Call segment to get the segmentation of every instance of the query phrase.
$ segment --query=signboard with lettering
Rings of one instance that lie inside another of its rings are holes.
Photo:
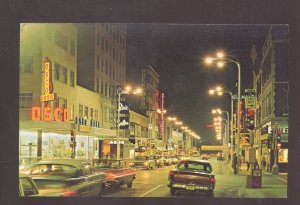
[[[44,107],[44,109],[42,109],[39,107],[32,107],[32,110],[31,117],[33,121],[39,121],[43,120],[45,121],[68,122],[69,120],[69,113],[67,109],[57,108],[53,109],[49,107]]]
[[[120,122],[118,123],[119,129],[129,129],[130,121],[130,111],[128,103],[126,102],[126,98],[121,96],[120,103],[118,104],[118,108],[120,116],[119,115]]]
[[[245,102],[246,109],[251,109],[256,107],[256,97],[252,96],[246,96],[246,104]]]
[[[55,97],[53,91],[52,76],[51,72],[50,63],[48,59],[49,58],[45,58],[44,63],[44,90],[45,94],[40,96],[40,100],[41,102],[45,102],[49,101],[54,100]]]
[[[141,99],[140,102],[140,108],[143,109],[147,109],[148,107],[147,102],[146,104],[147,100],[146,88],[147,78],[147,73],[145,68],[143,68],[142,71],[142,77],[141,82],[143,89],[143,91],[142,91],[140,99]]]

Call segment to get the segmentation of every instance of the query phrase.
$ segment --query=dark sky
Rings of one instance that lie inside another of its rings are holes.
[[[234,64],[226,66],[223,70],[214,69],[203,65],[203,58],[209,54],[213,54],[217,49],[222,49],[226,52],[239,58],[241,63],[242,89],[250,88],[252,84],[252,72],[253,68],[250,56],[250,50],[252,45],[256,45],[259,59],[261,54],[260,50],[266,38],[270,25],[201,25],[149,24],[128,24],[127,31],[127,82],[138,81],[142,68],[148,65],[152,65],[160,76],[160,89],[166,93],[166,108],[169,115],[175,115],[183,121],[188,126],[202,137],[203,141],[208,137],[209,131],[205,126],[212,121],[211,108],[219,107],[230,112],[230,99],[228,95],[221,97],[214,97],[208,96],[208,89],[218,84],[233,91],[238,89],[234,86],[237,82],[237,69]]]

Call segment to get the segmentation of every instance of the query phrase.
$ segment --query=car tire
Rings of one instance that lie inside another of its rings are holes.
[[[171,186],[170,191],[171,196],[175,196],[176,194],[176,189],[172,187]]]
[[[207,196],[210,198],[213,198],[214,197],[214,193],[213,190],[211,190],[207,192]]]
[[[131,182],[127,184],[127,188],[131,188],[133,183],[132,180]]]

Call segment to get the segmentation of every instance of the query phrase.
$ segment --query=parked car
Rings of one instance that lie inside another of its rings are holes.
[[[155,166],[159,167],[158,168],[163,166],[163,162],[161,158],[162,157],[158,155],[154,155],[153,157],[154,163],[155,161]]]
[[[177,191],[187,191],[195,193],[206,192],[209,196],[213,196],[213,191],[215,187],[215,177],[212,171],[212,167],[209,161],[188,159],[190,160],[181,160],[177,165],[175,169],[169,172],[168,183],[168,187],[170,187],[170,194],[175,195]]]
[[[172,162],[172,164],[177,164],[179,160],[174,156],[169,157],[171,158]]]
[[[52,159],[50,160],[44,160],[40,161],[31,167],[29,174],[30,176],[35,182],[38,188],[40,195],[48,195],[60,197],[71,197],[76,196],[87,197],[100,196],[105,188],[105,180],[106,174],[102,172],[95,173],[92,169],[90,161],[73,159]]]
[[[162,156],[161,161],[162,159],[163,165],[171,165],[172,163],[172,159],[168,156]]]
[[[202,160],[208,160],[209,159],[209,155],[205,154],[202,154],[201,157]]]
[[[103,172],[107,174],[105,179],[107,188],[109,189],[119,187],[126,184],[128,188],[131,188],[136,175],[136,171],[133,169],[129,167],[127,167],[126,161],[122,160],[110,159],[96,159],[94,160],[93,161],[93,169],[97,172]]]
[[[130,163],[130,167],[146,169],[153,169],[153,168],[155,165],[155,163],[152,157],[146,156],[136,156],[133,162]]]
[[[37,186],[33,180],[32,179],[32,178],[25,174],[21,174],[23,173],[19,174],[19,196],[22,197],[26,197],[37,196],[39,193]]]

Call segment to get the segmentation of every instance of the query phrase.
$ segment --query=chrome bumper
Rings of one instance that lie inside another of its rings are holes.
[[[193,191],[197,190],[206,191],[213,190],[214,188],[214,186],[212,185],[207,186],[203,186],[195,184],[188,184],[174,183],[170,183],[169,181],[168,186],[168,187],[183,189]]]

